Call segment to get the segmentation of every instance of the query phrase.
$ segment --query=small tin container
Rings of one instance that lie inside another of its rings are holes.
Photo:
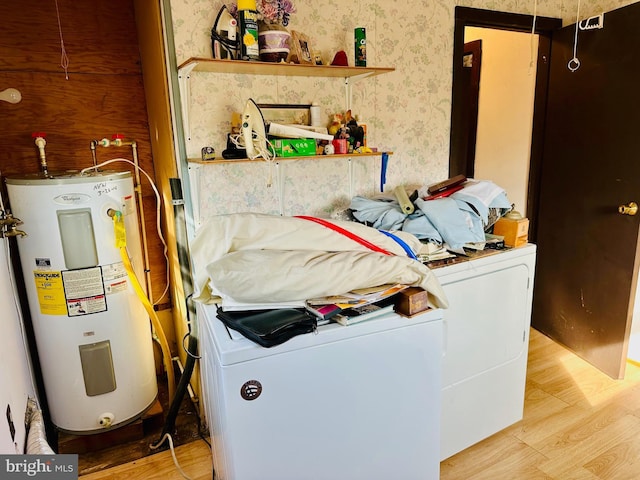
[[[355,56],[355,66],[360,67],[366,67],[367,63],[366,58],[366,29],[363,27],[359,27],[354,30]]]

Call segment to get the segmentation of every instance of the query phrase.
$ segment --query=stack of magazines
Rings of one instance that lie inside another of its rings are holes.
[[[395,295],[408,287],[407,285],[397,284],[387,284],[380,286],[357,290],[341,295],[310,299],[306,301],[305,308],[318,318],[318,326],[332,321],[345,325],[349,325],[380,316],[394,310]]]

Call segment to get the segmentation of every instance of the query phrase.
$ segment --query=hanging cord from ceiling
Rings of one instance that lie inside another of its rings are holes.
[[[577,57],[578,34],[579,28],[580,10],[580,6],[581,0],[578,0],[577,7],[576,21],[575,30],[574,43],[573,54],[573,58],[568,62],[567,66],[570,71],[574,72],[578,70],[580,66],[580,61]]]
[[[57,0],[55,0],[56,11],[59,31],[61,46],[61,61],[60,66],[64,69],[65,73],[65,79],[69,81],[68,71],[69,61],[64,44],[62,29],[61,24],[60,14]]]

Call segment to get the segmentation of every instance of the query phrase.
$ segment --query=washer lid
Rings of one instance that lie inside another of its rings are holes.
[[[316,333],[312,333],[299,335],[277,346],[266,348],[255,343],[235,331],[228,329],[216,316],[217,305],[196,302],[196,306],[200,337],[208,337],[212,339],[219,362],[223,365],[229,365],[306,348],[319,346],[349,339],[396,329],[409,328],[418,324],[442,320],[444,312],[440,309],[432,309],[408,319],[394,312],[349,326],[344,326],[335,323],[319,326]]]

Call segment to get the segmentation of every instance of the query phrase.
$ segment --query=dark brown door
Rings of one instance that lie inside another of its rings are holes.
[[[537,232],[538,256],[534,295],[533,326],[570,349],[612,377],[621,379],[624,375],[630,327],[637,280],[639,216],[623,215],[618,212],[618,207],[632,201],[640,203],[640,150],[638,142],[640,125],[640,92],[638,88],[640,40],[637,29],[640,18],[640,2],[605,14],[603,29],[579,31],[577,49],[578,69],[572,73],[567,64],[573,57],[575,25],[565,27],[553,36],[544,148],[540,186]]]
[[[459,138],[451,143],[452,153],[451,157],[456,160],[450,163],[450,177],[460,174],[473,179],[474,173],[477,131],[478,111],[482,49],[482,40],[476,40],[464,44],[464,50],[462,60],[462,67],[459,78],[457,79],[459,91],[459,101],[453,111],[453,119],[457,126],[453,130]]]

